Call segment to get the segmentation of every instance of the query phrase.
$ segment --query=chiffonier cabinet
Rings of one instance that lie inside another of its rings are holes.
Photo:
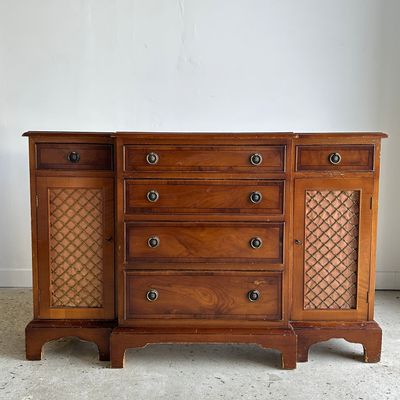
[[[315,343],[337,337],[363,344],[365,362],[380,361],[381,331],[373,316],[376,237],[380,151],[381,133],[359,133],[303,134],[289,133],[207,134],[118,132],[114,133],[28,132],[30,151],[34,316],[26,329],[26,356],[32,360],[40,359],[44,342],[72,335],[96,343],[102,360],[111,360],[111,367],[123,367],[126,349],[156,343],[249,343],[278,350],[282,356],[282,368],[294,369],[297,361],[307,361],[309,348]]]

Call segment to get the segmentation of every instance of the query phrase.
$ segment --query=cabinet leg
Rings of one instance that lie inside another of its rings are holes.
[[[110,361],[110,334],[106,335],[102,335],[97,337],[96,344],[98,348],[99,354],[99,360],[102,361]]]
[[[26,355],[26,359],[33,361],[37,360],[41,360],[42,356],[42,348],[46,341],[35,329],[33,329],[28,325],[26,328],[25,333]]]
[[[367,338],[363,343],[364,353],[364,362],[369,363],[375,363],[380,361],[381,355],[382,332],[379,329],[374,332],[370,332]]]
[[[113,368],[124,368],[125,360],[125,354],[126,348],[125,344],[123,340],[121,340],[120,335],[112,334],[111,333],[110,346],[110,367]]]
[[[297,339],[295,335],[286,336],[286,340],[282,343],[277,343],[276,347],[281,353],[281,365],[282,369],[295,369],[297,360]]]
[[[369,363],[380,362],[382,334],[381,328],[375,321],[367,322],[330,323],[312,322],[308,323],[304,322],[291,322],[297,336],[297,362],[307,362],[310,347],[314,344],[335,338],[338,339],[342,338],[351,343],[359,343],[363,345],[364,351],[364,361]]]
[[[111,348],[110,367],[113,368],[124,368],[125,360],[125,348],[124,348],[120,346],[115,346]]]
[[[245,343],[256,344],[265,349],[276,349],[281,353],[282,369],[292,369],[296,368],[296,335],[291,327],[277,328],[246,333],[241,330],[236,331],[233,329],[215,329],[211,332],[207,329],[184,329],[183,332],[178,332],[174,329],[162,329],[152,328],[144,329],[121,327],[117,327],[112,332],[110,341],[111,359],[111,368],[124,368],[125,350],[129,348],[140,348],[153,343],[231,343]]]
[[[285,349],[285,350],[281,352],[281,361],[282,369],[295,369],[296,367],[296,350],[295,348],[293,349]]]
[[[115,325],[115,321],[73,320],[33,320],[27,326],[25,331],[26,335],[26,358],[29,360],[40,360],[42,356],[42,348],[45,343],[65,337],[77,337],[85,341],[93,342],[97,345],[99,353],[99,360],[107,362],[110,358],[110,344],[109,344],[111,332]]]
[[[308,361],[308,357],[310,345],[309,341],[304,337],[300,336],[298,336],[297,341],[297,362],[306,362]]]

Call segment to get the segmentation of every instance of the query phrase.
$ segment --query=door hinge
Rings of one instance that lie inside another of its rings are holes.
[[[371,195],[370,200],[370,208],[372,211],[373,202],[373,198]]]
[[[42,302],[41,301],[41,291],[42,290],[38,289],[38,303]]]
[[[366,303],[369,304],[369,301],[370,293],[368,290],[366,297]]]
[[[40,195],[36,194],[35,199],[36,208],[38,208],[39,204],[39,196]]]

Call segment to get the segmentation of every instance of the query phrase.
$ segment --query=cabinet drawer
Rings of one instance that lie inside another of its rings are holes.
[[[130,272],[125,273],[126,301],[126,319],[143,318],[169,318],[226,319],[281,320],[281,273],[267,272],[181,272],[177,271],[161,272]]]
[[[256,181],[242,180],[201,180],[197,181],[179,180],[125,180],[125,213],[205,213],[209,212],[228,213],[246,213],[283,214],[284,181],[274,181],[260,180]]]
[[[38,143],[36,146],[36,165],[38,169],[51,169],[74,170],[113,170],[113,146],[108,144],[93,144],[71,143]]]
[[[176,170],[181,171],[234,171],[238,172],[243,171],[253,172],[272,171],[282,172],[285,168],[285,145],[255,146],[181,146],[159,145],[126,145],[124,148],[124,171],[172,171]]]
[[[311,145],[309,146],[296,146],[296,171],[310,171],[335,170],[342,171],[346,170],[355,171],[372,171],[374,166],[374,145]]]
[[[204,223],[182,222],[177,223],[161,222],[136,222],[126,224],[126,262],[131,262],[143,260],[152,261],[169,261],[173,262],[180,261],[207,261],[217,259],[221,261],[247,261],[251,260],[273,263],[283,263],[283,223]]]

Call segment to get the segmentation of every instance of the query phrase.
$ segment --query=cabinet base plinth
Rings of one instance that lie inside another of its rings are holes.
[[[119,327],[114,329],[111,335],[110,345],[111,355],[111,368],[124,368],[125,350],[129,348],[137,348],[144,347],[150,344],[195,343],[241,343],[256,344],[264,348],[270,348],[278,350],[281,354],[282,369],[292,369],[296,368],[296,335],[291,327],[283,328],[259,329],[247,330],[249,329],[191,329],[187,328],[178,330],[174,329],[129,328]]]
[[[110,361],[110,337],[112,330],[116,325],[116,321],[79,320],[33,320],[27,325],[25,330],[26,346],[26,360],[41,360],[42,356],[42,348],[45,343],[65,337],[77,337],[82,340],[94,342],[97,346],[99,351],[99,361]]]
[[[310,347],[314,344],[335,338],[338,339],[342,338],[349,342],[362,344],[364,351],[364,362],[371,363],[379,362],[381,354],[382,332],[378,324],[374,321],[368,322],[315,322],[291,322],[297,336],[297,362],[308,362],[308,355]]]

